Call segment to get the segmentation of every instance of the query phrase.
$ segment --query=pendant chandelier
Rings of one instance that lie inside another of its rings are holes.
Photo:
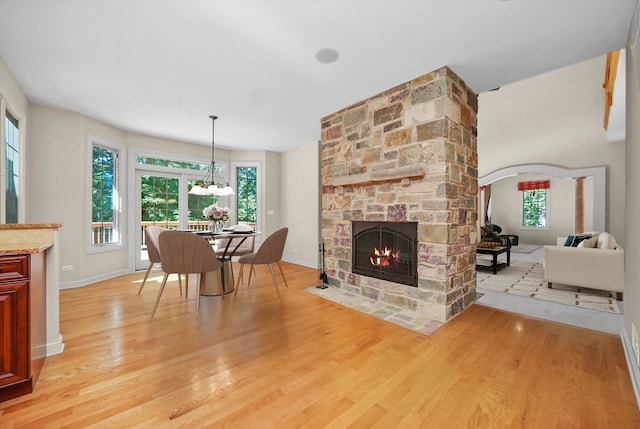
[[[189,194],[196,195],[213,195],[222,196],[235,195],[234,191],[228,182],[222,182],[222,179],[218,176],[215,164],[215,120],[219,118],[211,114],[212,124],[212,138],[211,163],[208,171],[204,178],[196,182],[189,192]]]

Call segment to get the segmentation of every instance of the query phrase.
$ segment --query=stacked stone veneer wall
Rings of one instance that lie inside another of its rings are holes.
[[[445,67],[322,118],[321,155],[322,207],[322,239],[326,246],[325,269],[330,286],[345,288],[369,297],[423,313],[434,320],[446,321],[460,312],[475,300],[475,251],[477,236],[478,197],[476,128],[477,95],[449,68]],[[418,269],[419,283],[417,288],[351,273],[351,221],[418,222]]]

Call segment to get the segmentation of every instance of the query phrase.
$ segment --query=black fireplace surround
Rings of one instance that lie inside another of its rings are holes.
[[[417,266],[417,222],[385,222],[353,221],[352,226],[352,272],[358,274],[416,287],[418,283]]]

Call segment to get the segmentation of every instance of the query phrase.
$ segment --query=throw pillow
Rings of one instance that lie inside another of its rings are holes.
[[[586,248],[595,248],[597,244],[597,237],[591,237],[580,242],[577,247]]]
[[[597,248],[602,249],[614,249],[618,246],[615,240],[611,234],[607,232],[603,232],[598,236],[597,243]]]
[[[572,243],[571,244],[572,247],[576,247],[584,240],[592,238],[590,234],[582,234],[580,235],[576,235]]]
[[[573,242],[575,237],[573,235],[569,235],[566,240],[564,244],[564,246],[568,247],[572,245]]]

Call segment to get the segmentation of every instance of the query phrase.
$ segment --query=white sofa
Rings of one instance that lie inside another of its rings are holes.
[[[557,283],[593,289],[610,291],[616,293],[616,299],[621,300],[624,292],[624,249],[618,245],[609,233],[593,233],[593,238],[585,241],[578,247],[565,246],[566,237],[558,237],[556,246],[544,245],[544,275],[550,289],[553,283]]]

